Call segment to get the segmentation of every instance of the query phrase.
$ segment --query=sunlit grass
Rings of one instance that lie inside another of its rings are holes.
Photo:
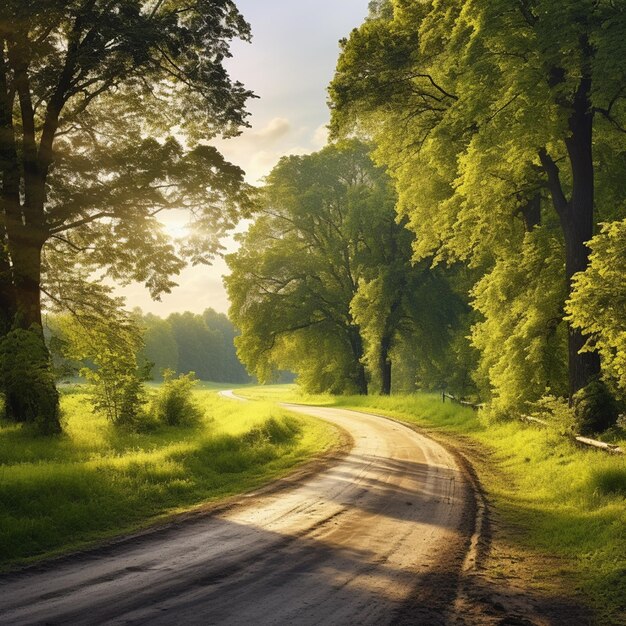
[[[194,427],[165,427],[147,435],[116,431],[103,417],[93,414],[80,387],[64,389],[62,399],[65,427],[63,436],[52,440],[34,436],[25,429],[6,423],[0,423],[0,564],[4,568],[19,562],[60,552],[153,523],[167,515],[251,489],[284,474],[297,465],[330,448],[336,440],[336,431],[325,422],[301,416],[291,415],[269,403],[241,403],[221,398],[212,390],[202,389],[195,392],[204,412],[204,419]]]
[[[556,556],[560,558],[560,574],[569,577],[572,585],[586,593],[601,615],[614,616],[623,611],[626,594],[626,459],[589,449],[582,449],[553,433],[516,422],[507,422],[485,425],[474,411],[448,402],[444,404],[439,394],[424,394],[384,397],[375,396],[361,397],[307,396],[299,393],[296,385],[247,388],[238,392],[248,397],[274,401],[295,402],[356,409],[390,416],[419,426],[439,438],[468,451],[497,514],[509,530],[501,537],[508,550]],[[547,581],[553,573],[547,569],[535,574]],[[479,452],[471,454],[477,443]]]

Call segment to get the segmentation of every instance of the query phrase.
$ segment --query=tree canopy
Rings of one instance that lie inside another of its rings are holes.
[[[236,341],[240,358],[261,381],[270,380],[275,371],[288,368],[298,373],[298,380],[310,391],[351,392],[366,393],[370,382],[384,393],[391,392],[391,366],[394,349],[399,349],[400,340],[420,337],[423,356],[441,357],[441,346],[450,339],[464,305],[441,274],[423,264],[414,268],[410,261],[412,236],[396,218],[395,197],[386,173],[371,162],[366,144],[348,140],[308,156],[283,158],[269,176],[263,192],[260,215],[241,241],[240,251],[227,257],[232,273],[226,280],[232,305],[230,315],[242,334]],[[433,294],[429,303],[422,297],[428,283]],[[415,381],[415,371],[408,375]]]
[[[486,0],[446,2],[391,1],[373,4],[368,20],[345,41],[331,88],[332,130],[336,137],[356,132],[374,142],[376,162],[387,167],[397,189],[399,214],[415,234],[413,258],[466,264],[482,277],[473,289],[474,307],[482,317],[472,329],[473,342],[481,354],[476,379],[498,415],[521,410],[547,390],[572,394],[600,375],[600,361],[586,335],[587,325],[564,322],[564,306],[576,275],[589,267],[589,242],[599,221],[623,217],[626,207],[622,180],[625,170],[624,119],[626,115],[625,7],[612,2],[557,2],[538,0],[511,3]]]
[[[250,39],[249,27],[231,0],[121,0],[37,1],[7,0],[0,9],[0,239],[0,301],[2,333],[16,326],[41,334],[41,291],[62,306],[68,285],[83,286],[83,299],[91,293],[86,283],[104,275],[120,282],[143,281],[154,297],[173,287],[173,277],[187,260],[197,263],[208,262],[219,249],[219,237],[251,208],[250,189],[244,182],[241,169],[226,162],[216,149],[205,143],[215,135],[234,136],[246,123],[245,102],[252,94],[227,74],[224,65],[232,38]],[[158,224],[157,215],[165,209],[186,209],[194,223],[194,236],[177,246]]]

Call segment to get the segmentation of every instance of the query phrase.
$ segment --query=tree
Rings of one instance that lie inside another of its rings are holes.
[[[261,382],[269,381],[277,369],[292,369],[300,374],[300,379],[310,390],[367,393],[367,379],[363,362],[363,341],[350,309],[350,304],[357,290],[363,264],[358,257],[364,250],[361,238],[363,224],[358,217],[369,197],[382,188],[388,190],[388,183],[382,172],[371,165],[365,147],[352,143],[337,147],[329,147],[314,155],[283,158],[268,177],[260,215],[243,238],[238,252],[226,258],[233,273],[225,279],[231,301],[230,315],[242,334],[236,340],[239,357]]]
[[[626,398],[626,281],[626,219],[604,224],[600,233],[593,238],[589,244],[591,251],[590,264],[586,271],[575,275],[573,282],[573,290],[565,307],[571,324],[582,332],[589,338],[584,350],[597,350],[602,359],[604,372],[608,380],[618,388],[623,398]]]
[[[232,323],[225,314],[219,313],[210,308],[204,311],[202,316],[208,328],[217,332],[221,335],[222,341],[222,358],[216,381],[220,382],[241,383],[249,382],[250,379],[245,370],[242,364],[237,357],[234,344],[237,333]]]
[[[134,317],[121,310],[118,301],[110,300],[106,313],[95,315],[84,312],[77,314],[67,314],[56,319],[56,323],[65,339],[64,354],[69,359],[90,365],[81,367],[80,373],[90,383],[94,409],[104,414],[113,425],[136,428],[142,420],[143,412],[142,408],[146,401],[142,381],[145,376],[144,368],[138,366],[137,355],[143,346],[142,332]]]
[[[617,193],[615,181],[623,170],[623,149],[615,139],[623,125],[626,67],[623,50],[626,25],[621,7],[611,2],[578,2],[558,3],[547,0],[514,3],[486,0],[446,3],[396,2],[382,3],[344,45],[331,91],[334,134],[357,131],[375,140],[377,162],[385,164],[396,182],[400,214],[406,217],[409,228],[416,233],[415,257],[466,263],[487,275],[496,265],[514,267],[527,233],[539,228],[552,228],[555,221],[548,213],[548,199],[552,203],[563,243],[562,277],[557,276],[558,264],[553,264],[553,279],[569,285],[573,274],[586,268],[588,252],[585,242],[591,238],[597,217],[593,203],[600,201],[599,218],[618,205],[604,201]],[[584,386],[598,371],[597,355],[579,352],[585,340],[577,329],[569,328],[569,394]],[[529,289],[524,297],[544,297],[540,289]],[[596,193],[595,179],[613,188]],[[491,324],[504,320],[506,316],[491,315]],[[533,303],[539,309],[547,310],[542,302]],[[515,359],[525,358],[518,350]]]
[[[218,134],[234,135],[245,122],[244,103],[251,94],[227,75],[222,63],[229,54],[229,42],[233,37],[249,38],[249,28],[231,0],[158,1],[142,0],[80,0],[47,2],[7,0],[0,9],[0,228],[0,304],[2,333],[16,326],[41,334],[41,276],[54,266],[68,272],[77,261],[88,274],[98,270],[117,280],[143,280],[155,297],[172,287],[171,275],[181,269],[181,257],[205,263],[219,248],[219,237],[249,205],[249,190],[243,182],[243,171],[225,161],[215,149],[198,142]],[[196,235],[176,250],[160,228],[156,216],[162,209],[183,208],[191,210],[196,220]],[[175,138],[155,139],[173,131],[187,140],[188,150]],[[56,421],[56,411],[50,411],[49,420]],[[62,299],[61,291],[50,295]]]
[[[298,373],[298,381],[309,391],[366,393],[371,386],[386,394],[391,392],[393,355],[402,340],[420,335],[415,329],[425,329],[427,321],[446,307],[446,296],[441,298],[439,307],[429,305],[446,291],[425,264],[414,268],[410,262],[412,236],[395,217],[395,198],[385,171],[372,165],[367,146],[353,140],[331,145],[310,156],[284,158],[269,175],[260,216],[241,241],[240,251],[227,257],[232,273],[226,280],[232,304],[231,315],[242,333],[236,340],[239,357],[261,381],[270,380],[277,369],[290,369]],[[441,319],[454,320],[454,303]],[[437,337],[451,332],[445,323]],[[435,295],[428,301],[426,284]]]

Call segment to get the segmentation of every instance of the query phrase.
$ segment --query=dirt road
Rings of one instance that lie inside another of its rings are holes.
[[[355,443],[349,453],[329,462],[322,471],[290,487],[241,499],[242,503],[220,513],[189,521],[91,553],[0,579],[0,623],[13,625],[37,623],[56,624],[370,624],[405,623],[434,625],[455,622],[454,608],[457,578],[468,548],[472,524],[472,494],[453,457],[443,447],[403,426],[379,417],[338,409],[289,406],[293,410],[326,419],[348,432]]]

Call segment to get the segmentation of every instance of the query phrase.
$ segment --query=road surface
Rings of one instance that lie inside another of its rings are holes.
[[[229,624],[279,625],[296,624],[371,624],[404,623],[433,625],[456,623],[454,608],[457,582],[471,534],[473,494],[451,454],[436,443],[406,427],[383,418],[345,410],[288,405],[291,410],[328,420],[348,433],[354,442],[349,452],[329,461],[321,471],[288,487],[254,495],[225,510],[181,523],[88,553],[0,578],[0,623],[5,624]]]

